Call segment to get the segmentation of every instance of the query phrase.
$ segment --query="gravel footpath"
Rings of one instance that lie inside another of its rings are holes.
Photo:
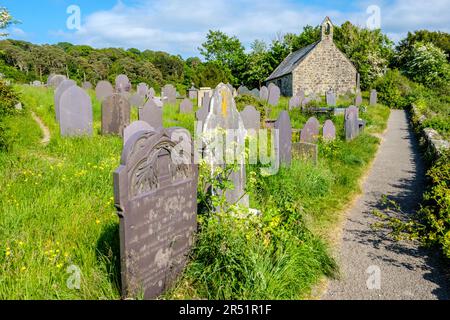
[[[418,146],[409,124],[406,112],[393,109],[390,117],[387,130],[372,168],[363,186],[363,194],[348,212],[342,236],[342,243],[338,259],[341,273],[340,279],[330,281],[327,292],[321,298],[325,300],[336,300],[427,299],[449,299],[449,279],[444,274],[444,267],[437,254],[418,247],[417,243],[392,241],[384,230],[373,230],[370,225],[376,220],[371,213],[383,208],[382,199],[383,194],[401,206],[403,214],[411,214],[417,209],[422,197],[424,182],[424,166],[420,158]]]

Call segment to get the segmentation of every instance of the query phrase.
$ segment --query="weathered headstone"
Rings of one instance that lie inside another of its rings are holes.
[[[139,120],[147,122],[153,128],[157,131],[159,131],[163,129],[163,113],[161,108],[157,106],[153,100],[149,100],[139,111]]]
[[[141,131],[133,135],[125,144],[120,167],[114,172],[114,184],[115,202],[120,220],[120,233],[122,293],[123,298],[136,298],[142,292],[144,299],[154,299],[170,287],[185,267],[189,252],[194,242],[194,236],[197,229],[197,198],[198,170],[194,164],[191,150],[180,152],[177,147],[181,142],[191,144],[189,131],[182,129],[174,129],[161,132]]]
[[[247,130],[251,129],[258,132],[261,126],[261,115],[259,111],[257,111],[255,107],[251,106],[246,106],[242,112],[240,114],[246,130]]]
[[[114,134],[116,135],[123,136],[124,130],[130,123],[130,115],[131,109],[130,104],[122,95],[118,94],[114,94],[104,99],[102,103],[102,135]]]
[[[147,96],[148,99],[152,99],[154,98],[156,94],[154,88],[150,88],[148,91]]]
[[[207,107],[201,107],[196,113],[196,120],[201,123],[204,124],[209,113],[209,106]]]
[[[97,83],[95,91],[96,91],[96,96],[97,100],[101,102],[104,99],[114,93],[114,89],[112,85],[107,81],[102,80]]]
[[[188,91],[188,95],[189,99],[193,100],[198,99],[198,91],[193,85]]]
[[[180,105],[180,113],[183,114],[189,114],[193,112],[193,104],[191,100],[187,98],[185,99],[184,99]]]
[[[38,87],[42,86],[42,85],[41,81],[36,80],[32,82],[32,86]]]
[[[137,87],[137,94],[143,97],[147,97],[149,89],[147,84],[145,83],[139,83]]]
[[[256,88],[254,88],[250,93],[252,96],[258,99],[260,98],[260,91]]]
[[[269,97],[269,91],[267,87],[265,86],[263,86],[260,90],[260,99],[265,102],[267,102]]]
[[[300,97],[296,96],[292,97],[289,101],[289,108],[290,110],[300,107]]]
[[[172,85],[168,84],[162,88],[162,100],[164,104],[175,105],[176,105],[177,101],[176,99],[177,93],[175,87]]]
[[[117,92],[121,93],[126,92],[130,92],[132,87],[128,77],[126,75],[122,74],[120,75],[118,75],[115,80],[115,88]]]
[[[297,97],[299,97],[299,100],[302,101],[305,99],[305,91],[303,89],[299,89],[296,94]]]
[[[349,141],[353,140],[355,138],[359,135],[359,109],[356,107],[352,106],[348,108],[347,109],[345,113],[345,128],[346,140]]]
[[[318,145],[313,143],[301,142],[297,142],[299,143],[294,143],[292,149],[293,157],[297,159],[309,161],[311,161],[315,164],[319,163],[318,162]]]
[[[56,119],[59,123],[60,119],[60,102],[62,94],[69,88],[77,85],[75,81],[71,80],[64,80],[58,87],[55,92],[54,97],[54,103]]]
[[[246,95],[250,94],[250,90],[245,86],[244,87],[243,85],[239,87],[238,90],[237,89],[239,95]]]
[[[277,106],[278,105],[281,93],[279,87],[273,84],[269,85],[269,94],[268,103],[273,106]]]
[[[234,185],[234,189],[226,191],[226,198],[229,203],[233,204],[237,203],[248,207],[249,201],[245,191],[246,183],[246,174],[244,150],[245,150],[245,144],[246,130],[240,114],[237,109],[231,90],[227,85],[221,83],[215,90],[212,97],[208,116],[203,127],[203,135],[206,140],[203,141],[206,148],[204,151],[206,161],[213,166],[220,166],[231,161],[239,166],[237,171],[231,173],[230,178]],[[216,139],[222,137],[221,141],[227,143],[212,143],[207,138],[212,136]],[[228,133],[233,132],[231,136],[218,130],[223,129]],[[233,155],[232,159],[228,159],[225,155]],[[216,152],[219,147],[223,152]]]
[[[274,129],[278,131],[278,138],[275,142],[275,151],[278,155],[278,160],[279,158],[280,165],[290,166],[292,159],[292,127],[289,115],[287,111],[282,111],[274,125]]]
[[[206,92],[203,97],[202,104],[202,108],[209,109],[210,101],[211,103],[211,98],[208,92]]]
[[[377,97],[378,95],[376,90],[372,90],[370,96],[370,104],[371,106],[375,106],[377,103],[377,99],[378,101]]]
[[[143,96],[137,93],[134,93],[129,100],[131,106],[137,107],[139,108],[143,106],[145,102],[145,96]]]
[[[124,146],[130,138],[135,134],[138,132],[155,131],[155,129],[150,126],[147,122],[141,121],[136,121],[128,125],[124,130],[123,138]]]
[[[307,122],[301,132],[300,141],[303,142],[312,143],[314,144],[318,142],[319,134],[320,128],[319,130],[320,125],[319,121],[314,117],[311,117]]]
[[[92,84],[88,81],[84,81],[86,82],[83,82],[82,87],[83,89],[87,90],[91,90],[93,88]]]
[[[149,99],[149,101],[152,100],[156,105],[157,106],[162,109],[163,107],[163,103],[161,99],[156,97],[152,99]]]
[[[63,81],[67,79],[67,77],[63,75],[54,75],[50,77],[49,76],[48,82],[48,86],[55,88],[57,88]]]
[[[336,139],[336,129],[332,121],[331,120],[327,120],[324,125],[323,128],[323,140],[326,141],[332,141]]]
[[[334,92],[332,91],[327,91],[326,94],[326,101],[328,106],[336,106],[336,96]]]
[[[355,101],[355,106],[359,107],[359,105],[360,107],[363,101],[362,96],[360,91],[359,90],[356,94]]]
[[[93,113],[91,100],[89,96],[85,91],[85,90],[77,86],[73,86],[65,90],[60,99],[60,128],[61,136],[74,136],[93,135]]]

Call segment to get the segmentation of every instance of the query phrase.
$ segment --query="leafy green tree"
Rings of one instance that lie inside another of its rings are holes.
[[[260,88],[267,77],[270,75],[271,65],[269,61],[267,52],[268,52],[267,46],[265,42],[259,40],[255,40],[251,45],[252,51],[248,56],[247,69],[244,74],[245,82],[248,86],[256,88]]]
[[[448,62],[447,57],[444,51],[436,46],[432,43],[417,42],[412,46],[411,50],[408,50],[403,58],[405,62],[402,71],[411,79],[419,83],[421,83],[429,87],[441,87],[449,84],[450,78],[450,65]]]

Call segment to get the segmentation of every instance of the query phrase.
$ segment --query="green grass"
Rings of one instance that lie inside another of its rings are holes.
[[[47,89],[19,86],[25,110],[19,115],[5,120],[16,138],[13,150],[9,153],[0,153],[0,252],[0,299],[120,299],[120,289],[118,220],[113,203],[112,172],[118,167],[122,150],[122,140],[117,137],[100,135],[101,121],[100,104],[94,100],[94,137],[65,139],[60,137],[53,109],[53,92]],[[317,167],[295,160],[292,167],[284,169],[276,176],[248,180],[252,206],[263,211],[262,220],[236,226],[236,221],[224,219],[222,224],[214,224],[215,219],[205,219],[193,257],[182,279],[166,298],[294,299],[304,297],[321,277],[334,275],[335,266],[329,254],[329,245],[324,239],[338,220],[341,210],[358,191],[358,181],[373,158],[379,141],[368,134],[384,131],[389,110],[378,105],[362,115],[370,123],[366,133],[351,143],[342,142],[343,117],[333,119],[338,127],[339,140],[331,145],[320,144],[320,162]],[[174,105],[164,109],[164,126],[180,126],[194,131],[194,115],[180,115]],[[29,114],[32,109],[50,129],[53,138],[47,147],[40,145],[41,131]],[[81,270],[81,290],[69,289],[66,284],[72,275],[66,270],[72,264]],[[301,128],[308,117],[291,111],[294,127]],[[274,116],[282,108],[273,108]],[[249,178],[254,168],[249,168]]]

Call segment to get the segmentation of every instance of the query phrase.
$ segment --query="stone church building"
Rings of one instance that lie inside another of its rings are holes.
[[[267,85],[274,82],[281,90],[282,95],[287,96],[292,96],[302,88],[308,94],[314,92],[319,94],[323,94],[330,89],[339,94],[345,93],[349,90],[355,91],[357,84],[358,73],[355,67],[342,51],[337,48],[333,41],[333,24],[327,16],[322,24],[321,40],[290,54],[275,70],[266,81]]]

